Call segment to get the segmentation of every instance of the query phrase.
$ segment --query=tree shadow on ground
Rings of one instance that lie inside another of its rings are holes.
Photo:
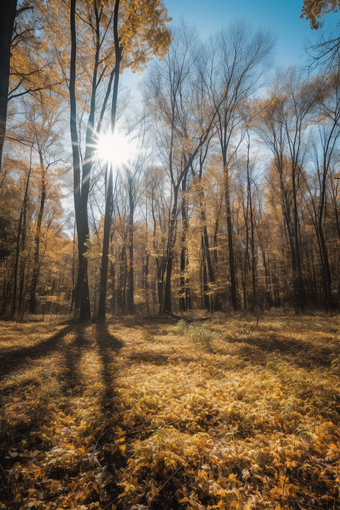
[[[104,387],[105,387],[101,404],[106,413],[111,414],[114,410],[113,398],[115,394],[115,382],[117,375],[117,367],[115,367],[115,357],[124,345],[124,343],[110,333],[107,323],[101,322],[96,324],[95,328],[96,336],[96,341],[98,348],[98,353],[101,361],[102,369],[102,376]]]
[[[16,349],[4,354],[0,358],[0,380],[13,372],[17,372],[19,369],[29,365],[34,361],[45,357],[59,350],[63,347],[62,342],[66,335],[74,330],[74,324],[69,324],[55,334],[46,339],[39,342],[32,346]]]
[[[160,334],[159,326],[162,325],[166,326],[169,325],[174,326],[179,321],[170,317],[157,316],[153,317],[147,317],[135,316],[130,318],[128,317],[122,317],[117,324],[118,329],[125,327],[130,329],[134,329],[145,328],[148,332],[156,334]]]
[[[171,363],[171,359],[168,355],[157,352],[151,351],[146,351],[142,352],[134,352],[130,355],[129,359],[130,359],[132,363],[151,363],[158,366],[162,366]]]
[[[78,394],[82,394],[86,386],[86,380],[85,375],[81,373],[80,366],[81,359],[84,354],[92,348],[92,341],[89,337],[86,327],[82,324],[77,324],[73,329],[74,339],[70,342],[64,343],[62,350],[64,360],[63,363],[63,368],[59,375],[59,379],[64,393]]]
[[[288,358],[296,365],[303,368],[330,367],[335,355],[340,355],[340,349],[334,346],[330,346],[323,344],[318,345],[308,340],[303,340],[275,332],[265,335],[261,334],[245,335],[228,339],[228,343],[236,344],[241,343],[238,349],[238,354],[242,355],[246,361],[251,361],[256,358],[256,363],[265,364],[267,360],[267,354],[275,354]]]
[[[86,325],[71,323],[56,333],[32,346],[17,349],[0,356],[0,380],[22,369],[28,368],[35,362],[43,359],[54,354],[62,355],[63,359],[62,368],[58,375],[63,393],[81,394],[88,383],[85,376],[80,369],[80,361],[83,355],[97,345],[102,367],[102,375],[105,386],[105,392],[108,396],[113,391],[114,375],[113,367],[116,354],[124,344],[110,333],[106,324],[97,324],[94,337],[87,329]],[[21,382],[17,381],[11,385],[13,392],[21,383],[24,387],[29,385],[29,380]]]

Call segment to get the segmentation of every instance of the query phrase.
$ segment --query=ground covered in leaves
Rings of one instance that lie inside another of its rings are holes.
[[[215,316],[212,320],[190,324],[169,320],[114,320],[105,324],[83,325],[48,321],[23,323],[0,322],[0,509],[80,510],[233,509],[325,509],[340,509],[340,330],[339,317],[319,316],[293,317],[271,314],[259,318]]]

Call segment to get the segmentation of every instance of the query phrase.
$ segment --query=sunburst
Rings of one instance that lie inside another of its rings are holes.
[[[127,162],[133,156],[134,150],[131,144],[129,139],[122,133],[116,130],[114,134],[108,133],[101,134],[97,139],[96,146],[96,153],[98,158],[103,161],[108,162],[114,167],[118,167],[123,164]]]

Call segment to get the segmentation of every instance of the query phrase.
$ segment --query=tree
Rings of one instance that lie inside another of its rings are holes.
[[[225,213],[227,221],[231,303],[234,310],[238,309],[237,295],[235,257],[233,243],[233,227],[231,205],[230,183],[234,158],[243,141],[245,133],[244,128],[244,117],[242,109],[246,100],[254,94],[263,83],[264,74],[268,69],[274,45],[272,33],[261,30],[253,31],[253,29],[242,22],[237,22],[230,25],[228,30],[224,29],[211,41],[211,72],[208,76],[209,84],[217,111],[217,125],[222,161],[225,197]]]
[[[11,43],[15,17],[17,13],[17,0],[9,0],[7,1],[1,2],[0,7],[0,170],[1,167],[3,147],[6,130],[7,108],[7,102],[9,85],[11,48]]]
[[[330,69],[339,65],[340,57],[340,50],[339,23],[337,23],[335,29],[324,30],[320,19],[331,12],[338,12],[340,5],[339,0],[304,0],[300,18],[301,17],[305,17],[310,23],[312,29],[317,30],[321,28],[318,41],[315,45],[311,45],[306,49],[311,58],[311,66],[323,65],[322,66]]]
[[[197,103],[197,90],[201,88],[200,79],[202,72],[199,65],[202,47],[194,30],[183,24],[173,29],[173,39],[168,53],[165,59],[164,65],[157,65],[152,66],[148,75],[145,88],[145,103],[148,107],[151,121],[150,129],[158,139],[160,157],[168,174],[171,188],[171,212],[169,218],[168,229],[166,273],[164,296],[164,311],[172,312],[172,295],[171,278],[175,253],[174,251],[177,233],[177,219],[179,210],[181,186],[199,153],[200,149],[205,145],[210,136],[217,113],[217,107],[209,100],[206,87],[202,97]],[[202,112],[206,115],[204,124],[200,123]]]
[[[91,82],[90,109],[86,132],[86,144],[81,177],[80,173],[79,140],[77,131],[76,112],[76,96],[75,92],[77,44],[76,33],[76,0],[71,0],[70,18],[71,36],[70,88],[71,118],[70,122],[73,153],[75,205],[78,239],[79,260],[78,293],[80,300],[80,319],[90,318],[90,309],[86,253],[86,241],[89,234],[88,217],[88,203],[93,155],[96,147],[96,136],[100,131],[106,106],[114,77],[114,83],[112,101],[110,129],[114,133],[116,115],[119,74],[124,67],[130,67],[135,70],[141,69],[151,55],[162,56],[166,50],[170,40],[170,34],[165,25],[168,20],[166,10],[163,4],[150,0],[145,0],[142,4],[134,0],[120,6],[119,0],[116,0],[113,11],[106,7],[105,3],[94,0],[89,0],[87,15],[94,42],[94,53]],[[114,55],[115,63],[109,75],[109,80],[97,128],[95,127],[96,99],[99,85],[108,71],[110,60]],[[111,48],[101,57],[101,51],[105,50],[104,41],[113,20],[113,35]],[[106,290],[106,278],[103,274],[101,309],[100,315],[105,316],[104,294]],[[108,194],[110,191],[111,185],[108,174],[107,183]],[[109,216],[109,203],[111,199],[107,198],[108,207],[106,216]],[[107,259],[106,242],[104,255]],[[103,272],[107,265],[104,260]],[[118,26],[118,17],[120,17],[120,26]],[[108,239],[107,228],[105,234]]]
[[[145,177],[145,190],[146,208],[149,203],[151,218],[145,227],[150,230],[151,236],[150,245],[146,247],[148,252],[147,257],[151,254],[155,262],[155,277],[154,286],[155,290],[154,294],[157,294],[158,302],[158,310],[161,314],[164,304],[164,280],[165,276],[167,259],[168,219],[170,216],[170,209],[171,205],[167,195],[167,190],[166,173],[164,168],[156,167],[149,167]]]
[[[152,55],[162,58],[167,51],[170,41],[170,35],[164,24],[168,20],[166,10],[163,5],[152,1],[146,1],[143,7],[136,2],[131,2],[125,13],[127,20],[119,32],[118,26],[119,20],[119,0],[116,0],[113,19],[113,30],[115,53],[114,82],[111,109],[110,131],[112,138],[116,127],[118,90],[120,69],[124,58],[131,58],[129,67],[141,69]],[[105,318],[106,308],[106,293],[108,248],[109,238],[110,222],[112,211],[112,168],[106,165],[106,192],[103,249],[98,317]],[[130,225],[130,271],[129,304],[131,312],[133,308],[133,251],[132,226]],[[130,188],[130,213],[132,210],[132,224],[133,218],[132,182]]]
[[[333,165],[338,156],[337,151],[337,147],[340,134],[340,104],[339,100],[340,88],[340,79],[339,70],[329,75],[326,80],[323,80],[323,86],[324,94],[316,106],[319,116],[315,138],[312,148],[313,154],[313,161],[316,175],[307,184],[310,197],[311,216],[316,233],[320,256],[322,272],[322,281],[324,296],[324,306],[327,312],[334,307],[334,301],[332,291],[332,279],[327,245],[325,235],[325,218],[327,207],[327,187]]]
[[[1,33],[0,45],[3,64],[1,70],[0,97],[4,98],[2,108],[6,107],[6,111],[0,113],[1,124],[0,131],[0,167],[6,128],[6,112],[9,113],[8,106],[14,102],[26,95],[34,96],[38,92],[47,89],[51,90],[61,84],[62,80],[52,61],[50,47],[44,39],[44,31],[40,17],[42,4],[37,0],[22,0],[15,2],[11,1],[2,3],[0,10],[1,21],[5,26]],[[3,61],[8,54],[9,74],[6,70],[7,66]],[[8,38],[10,44],[8,52]]]
[[[39,190],[39,207],[34,238],[34,262],[30,290],[29,310],[31,314],[35,314],[37,310],[37,301],[36,294],[41,264],[40,246],[43,220],[46,204],[49,199],[50,190],[53,187],[49,181],[54,180],[48,174],[52,167],[56,165],[60,161],[56,155],[56,151],[61,149],[60,142],[60,138],[57,131],[60,126],[60,108],[56,98],[51,97],[46,94],[40,93],[40,101],[31,107],[30,115],[31,117],[30,128],[32,145],[38,154],[39,160],[40,177]]]
[[[249,308],[256,311],[258,305],[256,280],[257,272],[257,252],[255,242],[255,191],[256,181],[255,170],[256,158],[251,153],[251,140],[250,131],[247,130],[245,149],[245,154],[239,154],[236,161],[237,174],[239,183],[237,192],[243,213],[244,224],[243,245],[244,260],[241,269],[243,293],[243,306],[245,310]],[[248,273],[251,273],[251,286],[252,290],[251,297],[248,297]]]
[[[193,187],[197,194],[199,205],[199,214],[201,227],[202,267],[202,308],[206,308],[215,311],[219,311],[220,305],[218,295],[215,291],[216,278],[212,252],[210,248],[210,244],[208,232],[208,224],[206,198],[205,193],[207,186],[204,180],[204,169],[209,153],[211,140],[216,133],[213,131],[205,146],[201,148],[195,165],[191,169],[193,176]],[[182,294],[187,291],[183,285]],[[206,116],[203,114],[202,124]],[[209,188],[211,188],[211,183],[209,179]],[[208,298],[211,294],[211,299]]]
[[[312,28],[317,30],[320,26],[319,21],[322,17],[331,12],[336,12],[340,9],[340,4],[339,0],[303,0],[303,5],[301,13],[301,17],[305,17],[308,21],[309,20]]]
[[[255,121],[255,129],[273,156],[273,167],[277,173],[276,180],[272,181],[273,192],[277,194],[282,208],[285,230],[290,248],[293,279],[294,297],[294,305],[297,311],[304,310],[307,304],[304,277],[301,225],[302,203],[304,191],[302,187],[304,168],[308,144],[308,136],[312,119],[316,112],[318,103],[324,97],[323,85],[319,76],[312,81],[292,67],[288,72],[278,74],[274,85],[270,90],[269,99],[264,101],[260,107],[261,113]]]
[[[129,260],[129,281],[128,304],[128,310],[130,314],[134,314],[134,292],[135,288],[134,281],[134,218],[136,206],[140,196],[140,189],[142,173],[145,162],[143,157],[141,155],[140,157],[126,165],[122,166],[126,176],[126,185],[128,194],[129,212],[129,233],[128,238]]]

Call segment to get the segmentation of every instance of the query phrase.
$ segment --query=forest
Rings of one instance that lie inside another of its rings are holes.
[[[339,0],[301,0],[301,17],[320,34],[318,43],[307,48],[305,66],[278,67],[276,56],[276,37],[271,30],[232,18],[205,39],[188,20],[173,21],[163,0],[9,0],[0,3],[0,510],[230,510],[340,510],[340,494],[340,69],[338,24],[330,34],[323,29],[323,18],[339,9]]]
[[[109,315],[176,313],[198,310],[226,312],[278,308],[301,312],[311,309],[339,311],[340,262],[339,175],[339,69],[334,63],[310,73],[310,68],[275,69],[275,39],[271,33],[236,20],[202,43],[196,30],[185,23],[171,27],[165,6],[156,0],[147,2],[148,10],[138,11],[138,2],[117,3],[103,2],[63,3],[23,2],[15,17],[12,34],[6,128],[2,143],[0,235],[1,316],[23,317],[30,314],[66,314],[84,319]],[[129,71],[144,72],[138,91],[119,90],[119,77]]]

